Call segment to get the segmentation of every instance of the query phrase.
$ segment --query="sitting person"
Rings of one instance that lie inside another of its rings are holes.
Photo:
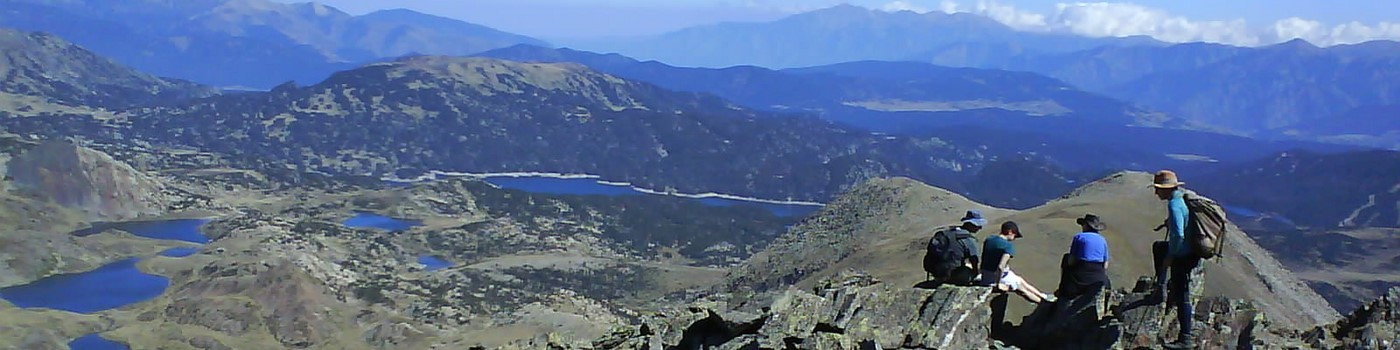
[[[1015,222],[1008,221],[1003,223],[999,234],[989,236],[984,240],[980,270],[981,274],[981,285],[992,286],[1000,291],[1015,292],[1031,303],[1050,302],[1055,302],[1056,298],[1039,290],[1014,273],[1008,266],[1015,253],[1013,242],[1023,236]]]
[[[961,220],[960,225],[938,231],[930,238],[923,262],[924,268],[931,278],[942,283],[957,285],[973,285],[978,278],[976,270],[980,263],[980,256],[976,243],[974,235],[986,225],[986,221],[978,210],[969,210]]]
[[[1109,250],[1106,240],[1100,233],[1106,226],[1098,216],[1093,214],[1087,214],[1083,217],[1076,220],[1083,232],[1074,236],[1069,252],[1062,261],[1062,271],[1060,285],[1055,294],[1061,299],[1070,299],[1100,289],[1112,288],[1107,272],[1107,265],[1109,258]]]

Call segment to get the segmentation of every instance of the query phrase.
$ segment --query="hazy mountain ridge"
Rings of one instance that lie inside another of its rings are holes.
[[[1267,214],[1280,215],[1299,226],[1324,229],[1355,226],[1400,227],[1400,208],[1396,207],[1400,197],[1400,152],[1379,150],[1333,154],[1320,154],[1298,151],[1282,153],[1271,158],[1223,167],[1214,171],[1196,175],[1197,180],[1191,185],[1214,194],[1219,199],[1240,207]]]
[[[53,108],[85,108],[114,110],[140,105],[153,104],[214,95],[216,90],[185,81],[158,78],[126,67],[49,34],[24,32],[0,28],[0,73],[6,77],[0,84],[0,94],[8,95],[6,99],[19,100],[5,104],[1,111],[24,115],[59,112]],[[32,103],[25,103],[24,97],[32,98]]]
[[[1296,125],[1313,125],[1330,122],[1331,116],[1356,108],[1395,104],[1392,70],[1400,53],[1400,42],[1380,41],[1320,48],[1300,39],[1276,45],[1252,48],[1206,43],[1188,43],[1166,46],[1109,46],[1062,54],[1026,54],[966,63],[970,66],[1030,71],[1061,79],[1080,87],[1161,111],[1205,125],[1212,125],[1236,132],[1270,136],[1270,130]]]
[[[905,60],[953,45],[965,43],[994,43],[1021,48],[1029,52],[1059,53],[1108,45],[1160,45],[1154,40],[1139,38],[1089,38],[1065,35],[1019,32],[989,18],[967,13],[946,14],[938,11],[922,14],[907,11],[887,12],[850,5],[840,5],[763,23],[726,23],[688,28],[636,42],[626,42],[604,47],[587,47],[599,51],[616,52],[645,59],[654,59],[681,66],[722,67],[740,65],[755,65],[773,68],[803,67],[863,60]]]
[[[589,47],[598,51],[611,52],[683,66],[724,67],[742,65],[787,68],[872,60],[897,61],[911,60],[949,66],[989,68],[1035,72],[1067,82],[1091,92],[1100,93],[1188,121],[1191,128],[1266,136],[1275,136],[1267,131],[1329,117],[1357,107],[1397,104],[1392,67],[1400,65],[1400,44],[1388,40],[1319,48],[1300,40],[1254,48],[1204,43],[1167,44],[1144,38],[1092,38],[1016,31],[985,17],[972,14],[885,12],[846,5],[799,14],[771,22],[753,23],[727,23],[689,28],[650,39],[630,47],[626,45]],[[1356,140],[1322,135],[1308,139],[1356,145]]]
[[[1400,112],[1400,104],[1376,105],[1359,107],[1324,118],[1307,121],[1270,131],[1282,135],[1283,138],[1312,139],[1341,144],[1349,144],[1395,150],[1400,150]]]
[[[671,90],[709,93],[757,109],[809,112],[836,120],[846,120],[853,110],[887,111],[952,111],[1001,108],[1035,116],[1077,114],[1123,124],[1145,123],[1149,113],[1122,102],[1078,90],[1062,82],[1030,73],[962,68],[950,68],[915,62],[860,61],[813,67],[775,70],[752,66],[739,66],[715,69],[678,67],[655,61],[644,62],[617,54],[603,54],[567,49],[554,49],[523,45],[486,52],[480,56],[527,62],[573,62],[625,78],[648,82]]]
[[[89,137],[137,137],[148,142],[195,147],[209,151],[283,161],[310,169],[342,174],[416,175],[429,170],[484,172],[537,171],[591,173],[649,188],[697,192],[720,192],[774,198],[823,200],[854,183],[885,174],[911,175],[930,181],[957,185],[964,171],[981,163],[982,155],[932,138],[883,137],[809,118],[751,111],[710,96],[666,91],[648,84],[629,81],[570,64],[527,64],[479,58],[416,57],[340,73],[321,84],[304,88],[284,86],[267,93],[228,95],[180,106],[137,109],[104,127],[84,117],[5,121],[14,129],[29,132],[85,135]]]
[[[1400,103],[1400,72],[1393,68],[1400,65],[1400,43],[1375,43],[1385,47],[1382,53],[1354,56],[1345,47],[1319,48],[1303,42],[1297,41],[1251,50],[1235,57],[1193,70],[1153,74],[1115,88],[1121,97],[1201,122],[1226,126],[1234,130],[1253,132],[1322,119],[1357,107]]]
[[[541,41],[459,21],[403,10],[388,10],[360,16],[352,16],[331,7],[315,3],[288,4],[266,0],[217,0],[182,2],[147,1],[137,4],[113,1],[4,0],[7,11],[0,12],[0,26],[54,33],[116,60],[158,75],[177,77],[220,86],[269,87],[288,80],[307,82],[319,81],[334,71],[351,68],[356,64],[415,53],[462,55],[523,43],[545,45]]]

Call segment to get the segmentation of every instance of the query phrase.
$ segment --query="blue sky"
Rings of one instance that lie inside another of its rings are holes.
[[[1169,41],[1207,41],[1249,45],[1262,45],[1297,37],[1323,44],[1355,42],[1375,38],[1400,38],[1400,0],[1138,0],[1130,2],[1081,2],[1058,0],[397,0],[320,0],[325,3],[355,14],[386,8],[402,7],[482,24],[517,33],[550,39],[651,35],[691,26],[726,21],[767,21],[800,12],[846,3],[884,10],[949,11],[980,13],[1024,30],[1061,31],[1094,36],[1146,34]]]

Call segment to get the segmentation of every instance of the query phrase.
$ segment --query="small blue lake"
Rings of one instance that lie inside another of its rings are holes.
[[[154,239],[175,240],[201,244],[209,243],[209,238],[200,231],[201,227],[211,221],[207,219],[178,219],[176,220],[120,222],[112,222],[96,223],[90,228],[77,231],[72,234],[79,236],[86,236],[101,233],[110,229],[116,229],[128,232],[137,236]]]
[[[418,257],[418,263],[424,265],[426,271],[434,271],[447,268],[452,266],[452,263],[437,256],[426,255]]]
[[[68,343],[69,350],[130,350],[130,347],[122,343],[106,339],[97,334],[89,334],[76,339]]]
[[[170,284],[169,278],[143,273],[136,266],[138,259],[132,258],[109,264],[88,272],[51,276],[28,284],[0,289],[0,297],[19,307],[26,308],[46,308],[81,313],[94,313],[148,300],[161,295]]]
[[[359,212],[354,216],[345,220],[342,224],[347,227],[354,228],[370,228],[393,232],[402,231],[421,225],[421,223],[416,221],[398,219],[376,214],[363,212]]]
[[[1262,216],[1260,212],[1250,209],[1242,207],[1235,206],[1221,205],[1229,214],[1242,216],[1247,217],[1257,217]]]
[[[155,239],[177,240],[201,244],[206,244],[210,240],[200,231],[201,227],[211,221],[206,219],[182,219],[175,220],[140,222],[127,223],[119,228],[138,236]]]
[[[1284,216],[1273,213],[1264,213],[1247,208],[1235,206],[1222,205],[1229,215],[1236,215],[1251,219],[1258,218],[1263,218],[1290,226],[1297,226],[1295,222]]]
[[[572,178],[566,179],[546,177],[506,177],[488,177],[483,180],[502,188],[519,190],[527,192],[536,193],[571,195],[596,195],[615,196],[638,195],[664,195],[641,192],[629,186],[609,184],[603,183],[596,179],[588,178]],[[736,199],[710,197],[706,198],[692,198],[697,202],[712,206],[748,206],[760,208],[770,211],[775,215],[786,217],[799,217],[808,215],[822,207],[815,205],[789,204],[778,204]]]
[[[200,251],[200,249],[195,247],[177,247],[168,249],[160,253],[161,256],[170,257],[181,258],[190,256]]]

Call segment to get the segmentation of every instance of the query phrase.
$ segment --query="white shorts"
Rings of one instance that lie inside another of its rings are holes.
[[[1009,291],[1016,291],[1020,290],[1025,281],[1008,268],[998,277],[996,271],[982,271],[982,284],[989,286],[996,284],[1006,285]]]

